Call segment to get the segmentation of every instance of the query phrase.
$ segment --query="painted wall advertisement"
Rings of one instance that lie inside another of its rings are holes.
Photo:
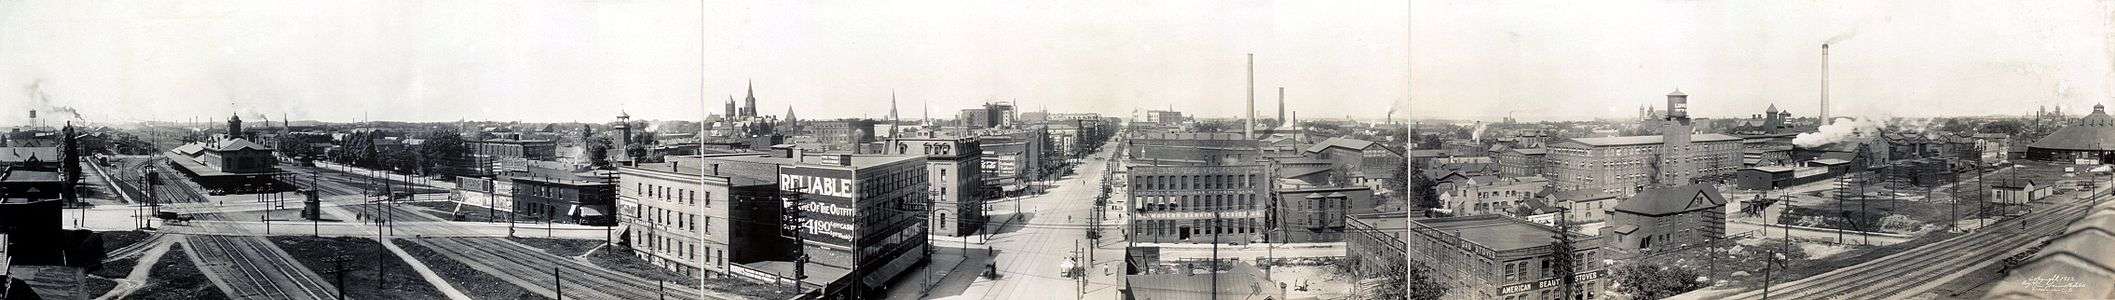
[[[807,240],[850,247],[856,246],[852,243],[857,236],[856,219],[857,206],[854,201],[859,181],[853,177],[853,172],[846,170],[807,168],[781,168],[779,182],[781,190],[804,193],[805,198],[801,209],[805,212],[807,229],[803,234]]]

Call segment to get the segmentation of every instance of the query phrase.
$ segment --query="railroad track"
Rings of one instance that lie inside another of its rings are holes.
[[[2047,216],[2025,220],[2004,221],[1974,232],[1820,275],[1808,277],[1777,286],[1770,291],[1769,296],[1787,299],[1867,299],[1911,297],[1925,292],[1908,290],[1953,274],[1966,271],[1979,260],[1996,260],[2012,254],[2012,250],[2060,230],[2071,222],[2087,213],[2094,201],[2062,203],[2055,211],[2035,212]],[[1725,299],[1760,299],[1763,295],[1757,290],[1730,296]],[[2029,222],[2025,233],[2016,228],[2016,222]]]
[[[206,236],[190,237],[202,260],[219,262],[226,266],[224,276],[234,277],[245,282],[228,282],[229,287],[235,290],[229,295],[239,298],[270,299],[332,299],[335,295],[331,293],[332,287],[302,272],[299,264],[277,253],[268,242],[256,240],[252,237]],[[236,239],[253,239],[247,241]]]
[[[560,268],[566,296],[587,299],[660,299],[657,282],[579,262],[569,258],[555,256],[540,250],[497,238],[433,238],[435,239],[411,239],[466,265],[482,266],[495,276],[513,277],[518,285],[539,293],[552,292],[550,273],[554,268]],[[667,296],[672,299],[707,299],[696,290],[673,283],[666,286]]]

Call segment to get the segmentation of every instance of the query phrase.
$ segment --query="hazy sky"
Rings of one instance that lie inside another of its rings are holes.
[[[2094,103],[2109,103],[2115,68],[2111,68],[2111,5],[2106,1],[1934,1],[1928,0],[1844,1],[1436,1],[1419,0],[1412,3],[1412,113],[1420,117],[1497,117],[1509,114],[1525,119],[1631,117],[1641,103],[1664,107],[1664,95],[1678,87],[1690,96],[1692,115],[1721,117],[1757,114],[1770,104],[1808,118],[1818,111],[1822,65],[1819,44],[1832,39],[1831,115],[1901,116],[2025,114],[2042,105],[2063,105],[2073,116],[2087,112]]]
[[[1276,86],[1283,86],[1303,117],[1380,117],[1391,104],[1409,103],[1409,4],[1397,1],[1311,3],[1307,1],[1152,1],[978,1],[946,2],[804,1],[740,3],[668,1],[0,1],[0,110],[0,123],[20,124],[28,107],[76,107],[91,121],[223,119],[234,109],[248,115],[348,121],[364,115],[383,120],[450,120],[605,121],[623,109],[639,119],[694,119],[708,106],[716,114],[729,96],[740,98],[746,81],[754,80],[762,114],[783,114],[790,104],[801,117],[885,117],[892,89],[905,119],[917,118],[928,102],[936,118],[987,100],[1017,100],[1029,109],[1046,106],[1052,111],[1126,114],[1135,108],[1165,108],[1223,116],[1240,115],[1244,89],[1244,53],[1256,53],[1258,109],[1274,115]],[[34,85],[50,100],[32,97]]]

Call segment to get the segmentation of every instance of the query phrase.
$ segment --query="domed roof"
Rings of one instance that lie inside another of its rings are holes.
[[[2082,150],[2115,151],[2115,118],[2106,113],[2102,105],[2095,105],[2092,113],[2079,119],[2078,122],[2060,129],[2036,141],[2031,147],[2038,148],[2064,150]]]

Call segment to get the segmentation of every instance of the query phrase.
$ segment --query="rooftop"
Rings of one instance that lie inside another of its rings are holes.
[[[2093,112],[2079,119],[2077,123],[2064,127],[2037,140],[2030,146],[2033,148],[2064,150],[2115,151],[2115,118],[2106,113],[2101,105],[2095,105]]]
[[[1699,183],[1669,187],[1649,187],[1629,199],[1621,201],[1613,210],[1651,216],[1662,216],[1723,207],[1727,203],[1714,184]]]
[[[55,162],[59,160],[59,147],[0,147],[0,162],[21,162],[28,161],[33,159],[38,161]]]
[[[1569,141],[1585,145],[1598,147],[1660,144],[1664,142],[1664,136],[1658,135],[1646,135],[1641,136],[1600,137],[1596,138],[1574,138]],[[1738,141],[1740,137],[1722,134],[1697,134],[1690,137],[1692,142]]]
[[[1426,226],[1489,248],[1495,251],[1506,251],[1546,246],[1555,241],[1556,230],[1524,220],[1498,215],[1479,215],[1477,216],[1419,219],[1415,221]]]
[[[13,183],[22,182],[57,182],[62,181],[62,177],[59,172],[47,171],[17,170],[7,170],[3,173],[0,173],[0,182],[9,182]]]
[[[1310,146],[1305,150],[1308,152],[1320,152],[1331,147],[1339,147],[1358,150],[1364,150],[1376,144],[1374,142],[1356,139],[1337,137],[1333,137]]]
[[[920,155],[888,155],[866,154],[832,153],[804,153],[798,161],[792,158],[776,157],[767,154],[745,155],[735,155],[712,157],[711,160],[718,160],[795,166],[862,169],[910,160],[922,161],[924,157]],[[833,163],[841,155],[849,155],[852,161],[849,167]]]

